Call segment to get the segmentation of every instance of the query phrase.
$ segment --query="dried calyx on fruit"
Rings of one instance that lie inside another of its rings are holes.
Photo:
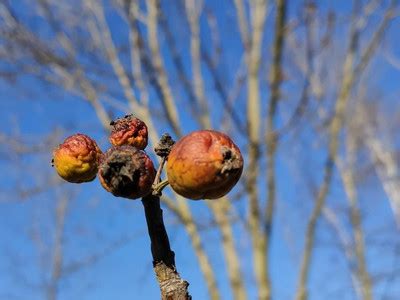
[[[98,175],[101,183],[104,188],[115,196],[133,199],[143,197],[150,193],[153,182],[155,178],[155,170],[152,162],[146,153],[143,151],[131,146],[125,145],[126,146],[114,147],[106,152],[102,161],[99,167],[99,171]]]
[[[125,117],[117,119],[109,124],[113,127],[112,128],[109,139],[110,143],[115,146],[128,145],[133,146],[139,149],[143,149],[147,146],[148,140],[148,132],[146,124],[138,118],[133,117],[133,115],[126,115]]]
[[[92,181],[96,176],[98,170],[98,166],[102,153],[95,141],[86,135],[78,133],[67,138],[53,151],[53,158],[52,163],[59,175],[66,181],[74,183],[79,183]]]
[[[169,183],[175,192],[187,198],[195,200],[202,199],[214,199],[219,198],[227,194],[234,186],[240,178],[243,168],[243,159],[239,149],[227,135],[213,130],[202,130],[193,132],[179,140],[173,147],[168,157],[167,166],[167,174]]]
[[[159,156],[163,158],[167,158],[170,152],[172,147],[175,143],[175,142],[169,134],[166,133],[162,135],[159,142],[154,149],[155,153]]]

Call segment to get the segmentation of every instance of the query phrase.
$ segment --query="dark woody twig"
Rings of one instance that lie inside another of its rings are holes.
[[[153,266],[161,291],[161,300],[189,300],[191,297],[188,292],[189,283],[181,278],[176,269],[175,262],[175,253],[171,250],[168,237],[163,220],[163,214],[160,205],[160,196],[155,196],[150,194],[142,199],[149,234],[151,242],[151,249],[153,260]]]

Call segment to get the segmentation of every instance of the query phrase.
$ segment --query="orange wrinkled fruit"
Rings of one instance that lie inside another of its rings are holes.
[[[148,130],[146,124],[141,120],[130,115],[126,115],[125,117],[117,119],[111,122],[112,129],[109,138],[110,143],[114,146],[130,145],[142,150],[145,149],[148,143]]]
[[[78,133],[67,138],[53,151],[53,158],[52,162],[59,176],[68,182],[77,183],[93,181],[97,173],[99,160],[102,154],[101,150],[93,139],[86,135]]]
[[[185,136],[173,146],[169,155],[166,169],[169,183],[174,191],[180,195],[193,200],[204,199],[214,199],[219,198],[227,194],[234,186],[238,181],[242,173],[243,167],[243,159],[240,150],[234,143],[229,136],[223,133],[211,130],[199,130],[191,133]]]

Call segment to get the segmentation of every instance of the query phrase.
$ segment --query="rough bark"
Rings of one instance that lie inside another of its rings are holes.
[[[168,237],[163,220],[163,214],[160,205],[160,199],[158,196],[148,195],[142,199],[149,234],[151,242],[151,249],[153,260],[153,265],[157,280],[160,287],[162,300],[191,300],[188,290],[189,283],[181,278],[175,266],[175,253],[171,250]]]

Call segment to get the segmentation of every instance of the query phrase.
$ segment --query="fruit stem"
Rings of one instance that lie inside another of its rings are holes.
[[[154,181],[153,186],[155,186],[161,182],[161,174],[165,163],[167,159],[167,157],[162,157],[160,164],[157,170],[156,176]]]
[[[165,187],[169,185],[169,181],[167,180],[168,179],[164,180],[158,183],[153,185],[153,190],[152,194],[156,196],[160,196],[162,191]]]
[[[170,151],[175,142],[171,137],[169,134],[165,133],[166,134],[163,134],[159,142],[155,148],[156,149],[154,149],[157,155],[161,157],[160,165],[159,165],[153,185],[152,190],[153,188],[152,195],[156,196],[160,196],[163,189],[169,184],[168,180],[161,181],[161,176],[163,168],[167,160]]]

